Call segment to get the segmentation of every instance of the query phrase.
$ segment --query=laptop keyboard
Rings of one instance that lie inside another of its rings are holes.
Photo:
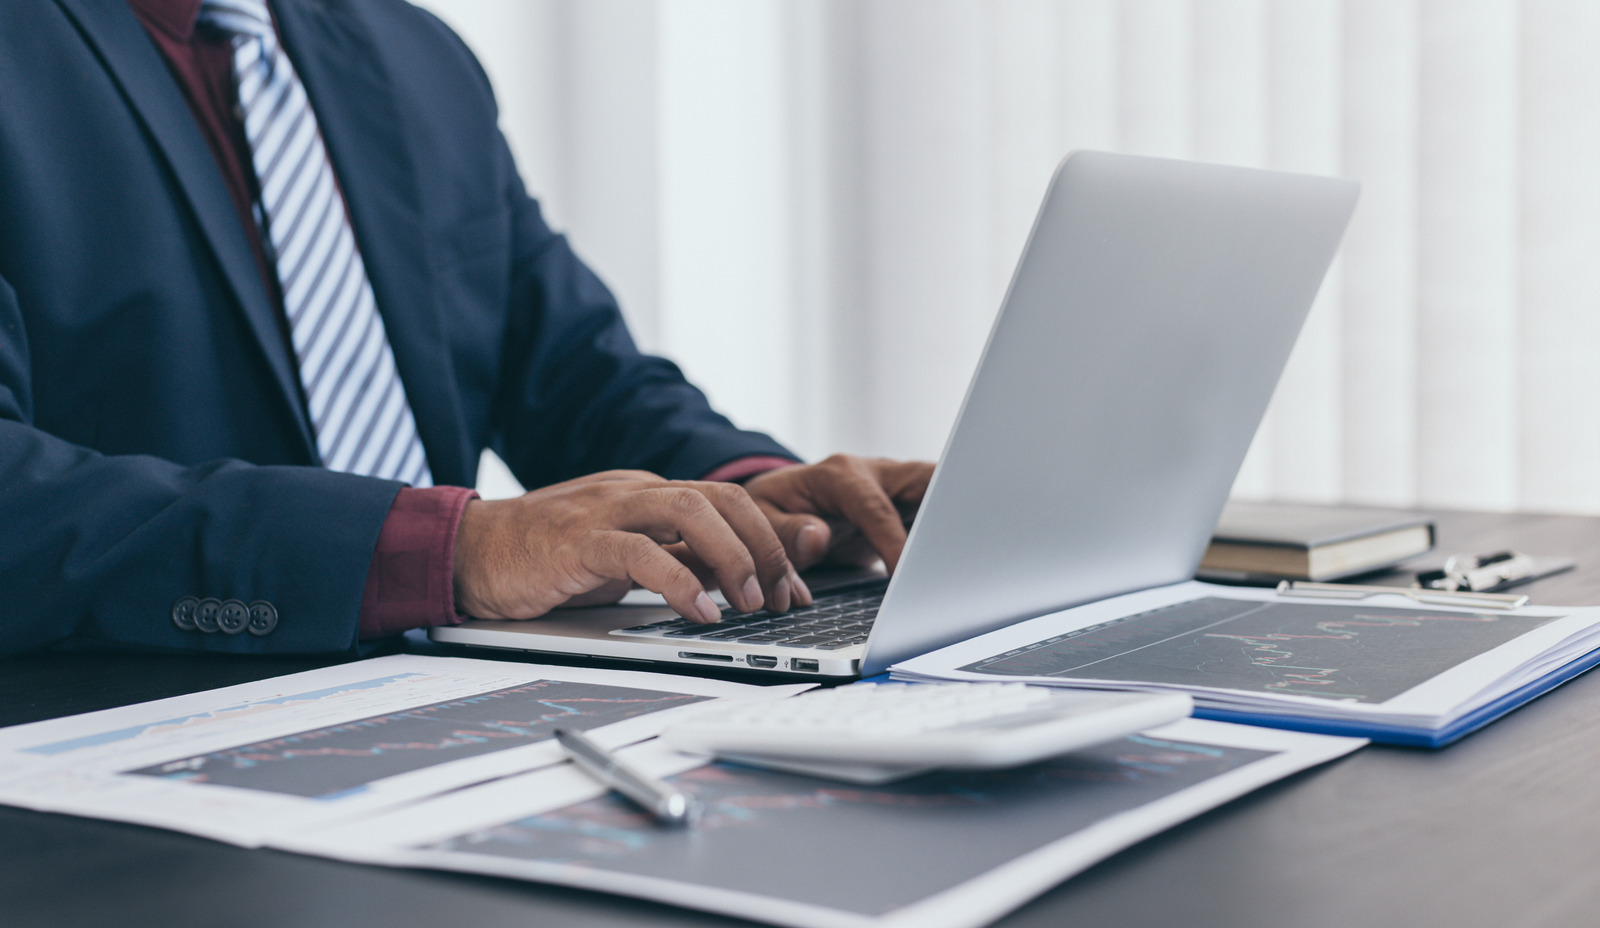
[[[721,622],[708,625],[693,623],[686,619],[679,618],[610,631],[611,635],[672,640],[732,641],[786,648],[807,648],[827,651],[838,650],[865,643],[882,601],[885,585],[880,582],[867,589],[853,589],[815,596],[815,605],[793,609],[781,615],[764,611],[746,615],[732,609],[724,610]]]

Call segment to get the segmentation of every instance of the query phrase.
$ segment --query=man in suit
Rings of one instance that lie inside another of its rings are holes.
[[[880,555],[892,568],[932,466],[844,457],[806,466],[768,437],[732,427],[670,363],[636,351],[609,292],[544,223],[501,137],[489,84],[466,47],[433,16],[393,0],[21,0],[0,5],[0,421],[0,652],[63,646],[183,648],[234,653],[347,651],[358,639],[475,616],[531,619],[561,605],[613,599],[633,583],[661,592],[686,617],[715,620],[702,580],[716,580],[735,607],[786,609],[811,597],[795,570],[830,556]],[[481,448],[492,447],[533,492],[513,501],[478,501],[470,491]]]

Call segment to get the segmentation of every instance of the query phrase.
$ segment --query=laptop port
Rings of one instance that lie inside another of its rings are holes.
[[[791,670],[798,671],[817,672],[819,669],[819,661],[815,659],[803,659],[797,658],[789,660],[789,666]]]
[[[734,658],[731,654],[708,653],[698,652],[679,651],[678,656],[683,659],[709,661],[724,662],[733,662]]]
[[[777,657],[773,656],[753,655],[747,655],[745,659],[748,664],[753,667],[766,668],[775,668],[777,663]]]

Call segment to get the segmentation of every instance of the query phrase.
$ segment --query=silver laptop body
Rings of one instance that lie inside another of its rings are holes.
[[[853,587],[833,598],[817,587],[817,618],[797,609],[787,621],[808,622],[813,633],[778,642],[772,636],[725,629],[713,639],[659,605],[569,609],[524,622],[475,620],[430,631],[436,641],[502,649],[836,677],[876,674],[897,661],[1037,615],[1123,593],[1183,581],[1194,575],[1224,502],[1355,205],[1358,188],[1353,181],[1095,152],[1076,152],[1064,161],[1053,178],[894,576],[881,591]],[[848,638],[829,623],[840,599],[871,599],[877,619]]]

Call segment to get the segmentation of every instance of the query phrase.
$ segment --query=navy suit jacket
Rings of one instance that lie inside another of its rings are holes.
[[[338,651],[352,646],[367,567],[398,484],[321,469],[290,350],[217,165],[160,54],[124,0],[8,0],[0,5],[0,652],[73,645],[291,652]],[[537,486],[606,468],[629,467],[690,479],[741,456],[788,454],[766,436],[733,428],[669,362],[636,351],[610,293],[546,224],[522,185],[501,133],[488,81],[467,48],[438,19],[397,0],[273,0],[283,39],[313,101],[436,483],[472,486],[481,448],[494,448],[526,485]],[[170,620],[174,602],[188,596],[271,602],[279,616],[278,628],[267,636],[185,633]]]

